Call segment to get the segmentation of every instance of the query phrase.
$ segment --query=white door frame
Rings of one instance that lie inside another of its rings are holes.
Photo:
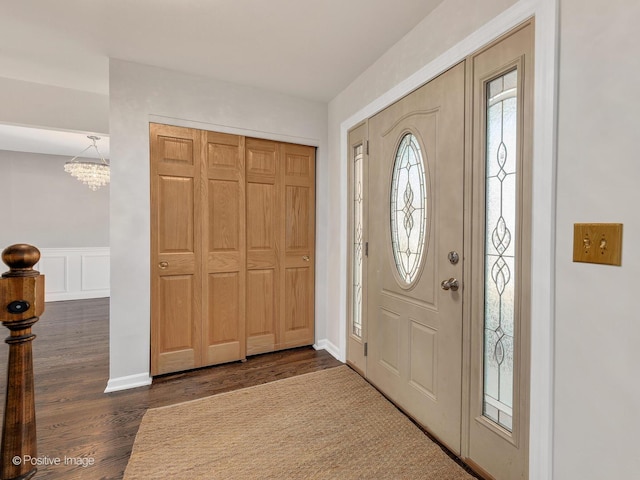
[[[560,0],[521,0],[431,62],[341,123],[340,128],[340,145],[342,186],[347,189],[348,146],[348,130],[409,93],[532,16],[535,16],[534,143],[532,191],[533,197],[532,226],[532,249],[530,418],[529,479],[551,480],[553,476],[553,401],[554,363],[556,174],[558,8]],[[340,312],[340,332],[339,359],[345,361],[346,355],[347,309]],[[348,244],[347,216],[344,212],[341,218],[341,264],[346,265]],[[340,292],[342,305],[347,305],[346,290]],[[342,269],[345,286],[347,281],[347,268]],[[342,199],[348,198],[346,192],[342,192]]]

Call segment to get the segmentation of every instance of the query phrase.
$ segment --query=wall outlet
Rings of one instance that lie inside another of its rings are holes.
[[[574,226],[574,237],[573,262],[581,262],[621,266],[622,242],[622,228],[623,224],[617,223],[576,223]]]

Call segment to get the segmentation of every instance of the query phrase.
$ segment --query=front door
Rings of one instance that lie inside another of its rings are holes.
[[[366,369],[367,378],[454,452],[460,453],[461,437],[463,221],[465,80],[465,68],[462,62],[373,117],[369,121],[368,259],[367,274],[368,306],[368,355]]]
[[[438,77],[349,131],[351,190],[350,230],[352,246],[350,266],[350,304],[347,361],[412,417],[487,479],[507,480],[528,479],[530,301],[533,56],[533,18]]]

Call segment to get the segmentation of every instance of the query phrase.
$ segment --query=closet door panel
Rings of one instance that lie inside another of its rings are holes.
[[[274,293],[276,282],[275,269],[256,269],[248,271],[247,280],[248,301],[247,306],[247,354],[249,355],[273,351],[276,344],[276,336],[275,297]]]
[[[194,179],[186,177],[159,175],[157,179],[158,187],[157,198],[159,205],[159,214],[157,218],[158,254],[185,254],[189,256],[194,256]]]
[[[286,348],[314,343],[314,308],[315,244],[315,148],[290,144],[282,144],[284,197],[283,204],[284,228],[282,232],[284,251],[282,281],[285,287],[283,291],[282,301],[285,306],[285,314],[281,324],[281,348]]]
[[[209,363],[214,364],[241,358],[239,337],[241,324],[239,299],[241,290],[240,277],[238,272],[222,273],[209,274],[208,279],[209,292],[208,296],[209,302],[209,323],[206,328],[208,335],[207,341],[209,346],[207,357]]]
[[[275,142],[247,138],[246,142],[247,180],[247,327],[247,354],[252,355],[275,350],[279,342],[279,326],[280,306],[279,300],[280,284],[280,243],[279,232],[280,228],[281,190],[278,178],[280,172],[279,159],[279,145]]]
[[[242,203],[241,194],[241,186],[237,180],[209,180],[209,213],[210,217],[209,228],[209,253],[222,252],[232,252],[238,255],[242,250],[239,239],[241,225],[239,224],[241,213],[239,209]]]
[[[201,359],[200,337],[201,333],[201,222],[200,183],[199,160],[200,138],[194,130],[155,124],[150,125],[151,161],[151,332],[152,336],[151,369],[153,375],[192,368],[199,366]]]
[[[242,359],[246,357],[245,340],[245,279],[246,275],[245,240],[245,207],[244,138],[238,136],[203,131],[203,176],[206,180],[202,203],[208,207],[204,218],[203,243],[206,249],[205,273],[203,287],[204,330],[202,339],[205,355],[203,366]]]
[[[194,275],[166,275],[159,278],[159,293],[160,303],[158,325],[160,344],[159,348],[162,353],[159,364],[159,369],[163,372],[192,368],[197,364],[196,354],[198,341],[194,336],[194,317],[198,308],[195,304],[194,287]]]

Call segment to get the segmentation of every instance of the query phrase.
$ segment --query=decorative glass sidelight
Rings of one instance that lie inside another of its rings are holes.
[[[364,220],[363,199],[363,179],[364,175],[363,162],[363,145],[361,144],[354,148],[354,177],[353,187],[354,191],[353,202],[353,258],[352,263],[353,295],[352,306],[353,310],[352,315],[352,334],[362,338],[362,303],[363,281],[363,224]]]
[[[420,147],[416,137],[410,133],[406,133],[402,139],[397,149],[393,171],[390,205],[391,209],[391,232],[392,248],[397,271],[404,284],[409,285],[417,278],[421,264],[425,245],[427,193],[424,163]]]
[[[516,214],[517,192],[516,188],[517,150],[517,70],[514,70],[488,83],[487,88],[486,136],[485,275],[484,295],[485,300],[484,323],[484,386],[483,415],[507,430],[512,431],[514,370],[514,332],[516,279],[514,275],[516,260]]]

